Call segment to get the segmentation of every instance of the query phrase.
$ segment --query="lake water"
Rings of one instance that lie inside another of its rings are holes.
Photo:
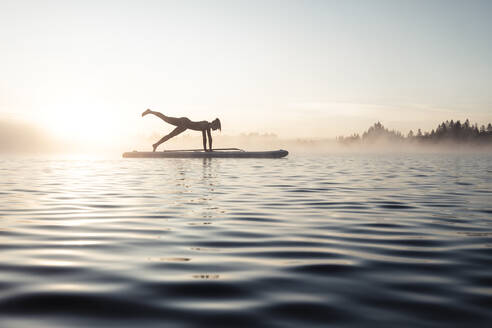
[[[24,160],[20,159],[0,160],[0,318],[2,327],[130,326],[321,327],[332,326],[355,327],[363,326],[414,327],[484,326],[492,321],[492,155],[415,154],[383,155],[291,155],[284,159],[207,159]]]

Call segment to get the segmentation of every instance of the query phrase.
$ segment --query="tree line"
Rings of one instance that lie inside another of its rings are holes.
[[[413,142],[430,143],[453,142],[463,143],[486,144],[492,144],[492,124],[490,123],[486,126],[482,124],[479,128],[477,123],[471,124],[467,118],[463,124],[460,120],[454,121],[452,120],[443,122],[429,132],[422,132],[420,128],[415,133],[412,129],[405,137],[401,132],[393,130],[389,130],[383,126],[380,122],[377,122],[361,135],[356,134],[346,137],[341,136],[337,138],[337,141],[344,144],[361,143],[372,143],[380,141],[395,142]]]

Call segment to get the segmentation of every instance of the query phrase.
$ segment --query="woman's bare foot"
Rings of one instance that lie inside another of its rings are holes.
[[[153,146],[153,152],[155,152],[157,147],[159,146],[156,144],[151,145]]]
[[[151,111],[150,109],[146,109],[141,115],[142,117],[152,112]]]

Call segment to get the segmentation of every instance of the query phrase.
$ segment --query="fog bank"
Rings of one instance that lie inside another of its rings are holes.
[[[213,131],[213,148],[239,148],[252,151],[259,150],[271,150],[284,149],[289,151],[292,155],[310,153],[318,154],[341,153],[399,153],[403,152],[420,153],[453,152],[471,153],[476,152],[492,152],[492,143],[475,144],[467,142],[453,142],[449,140],[438,142],[419,142],[415,139],[411,142],[400,137],[396,139],[393,135],[379,134],[373,138],[362,138],[354,139],[350,137],[335,139],[323,139],[281,138],[273,134],[267,134],[252,133],[236,135],[230,135]],[[152,151],[152,145],[166,134],[153,131],[132,135],[123,136],[116,142],[109,140],[102,140],[95,142],[73,141],[54,136],[48,132],[29,123],[2,120],[0,124],[0,153],[4,156],[9,154],[13,155],[44,156],[59,155],[65,158],[70,155],[83,155],[111,158],[119,158],[123,152],[136,150],[141,151]],[[202,149],[203,145],[201,132],[188,131],[162,144],[157,150],[194,149]]]
[[[0,120],[0,154],[41,154],[59,152],[63,151],[65,148],[62,141],[55,138],[45,131],[33,125],[28,123],[9,120]]]

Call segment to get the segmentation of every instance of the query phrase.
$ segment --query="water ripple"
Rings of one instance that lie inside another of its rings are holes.
[[[172,327],[252,327],[401,326],[412,327],[487,326],[492,319],[492,208],[491,156],[487,155],[339,155],[297,157],[293,154],[284,160],[215,159],[195,160],[0,160],[0,317],[3,327],[129,326]]]

